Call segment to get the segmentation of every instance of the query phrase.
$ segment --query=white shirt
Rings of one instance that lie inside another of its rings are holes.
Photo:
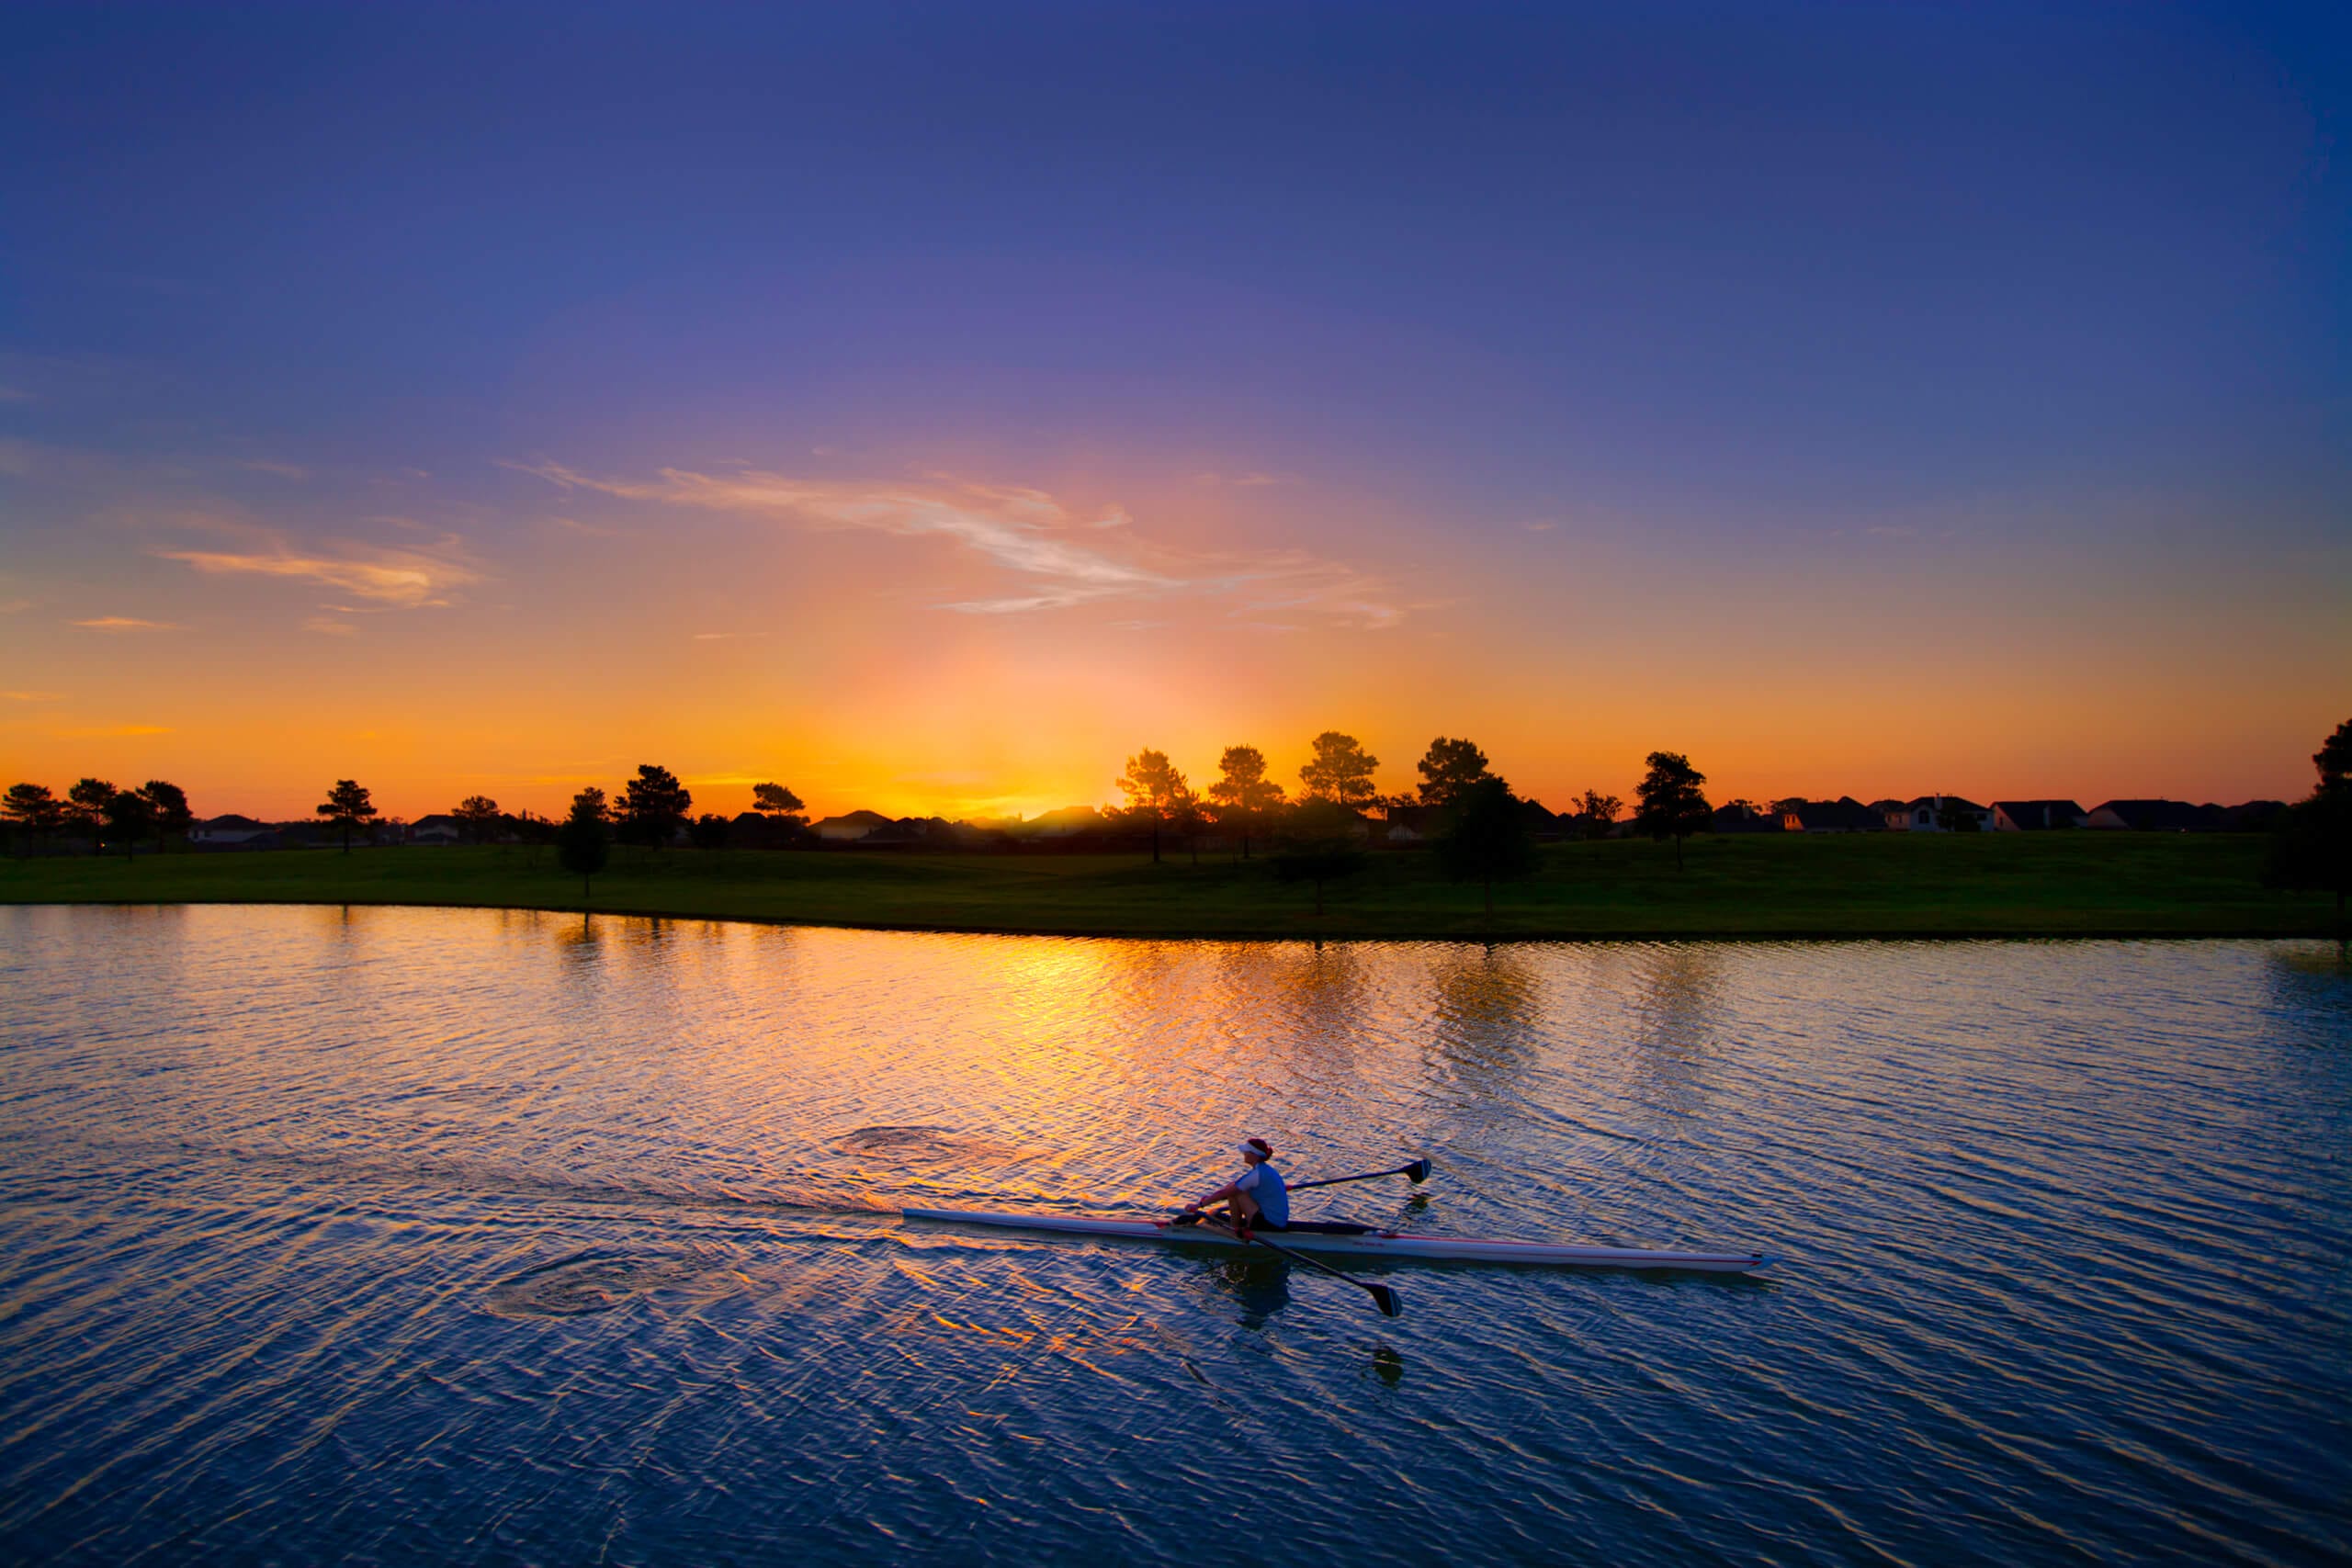
[[[1289,1218],[1286,1185],[1282,1175],[1269,1160],[1252,1163],[1234,1183],[1236,1190],[1250,1193],[1258,1205],[1261,1213],[1270,1224],[1278,1227],[1288,1225]]]

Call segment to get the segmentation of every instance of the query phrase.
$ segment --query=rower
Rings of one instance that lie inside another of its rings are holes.
[[[1289,1226],[1288,1191],[1280,1170],[1272,1164],[1272,1148],[1262,1137],[1250,1137],[1238,1146],[1245,1162],[1245,1171],[1233,1181],[1185,1206],[1186,1214],[1198,1214],[1212,1203],[1226,1202],[1230,1222],[1237,1232],[1245,1235],[1254,1227],[1282,1232]]]

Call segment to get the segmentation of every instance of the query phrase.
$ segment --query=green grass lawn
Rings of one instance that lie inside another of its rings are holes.
[[[2326,935],[2335,930],[2330,898],[2267,890],[2256,882],[2267,842],[2258,836],[2074,833],[2044,835],[1746,836],[1690,840],[1679,873],[1671,846],[1629,840],[1548,847],[1533,878],[1497,886],[1494,920],[1485,919],[1479,887],[1445,882],[1427,852],[1375,852],[1360,876],[1330,886],[1320,919],[1309,886],[1278,884],[1263,861],[1173,857],[1157,867],[1141,855],[619,851],[594,885],[591,906],[600,911],[901,928],[1141,935],[1412,937],[2157,935]],[[280,902],[581,908],[581,881],[560,871],[552,849],[508,846],[306,851],[0,862],[0,902]]]

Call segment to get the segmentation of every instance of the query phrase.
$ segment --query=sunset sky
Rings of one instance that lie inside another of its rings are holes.
[[[179,781],[201,813],[305,814],[340,775],[411,817],[478,792],[539,811],[658,761],[725,811],[775,778],[822,811],[990,814],[1107,800],[1126,754],[1153,745],[1204,783],[1223,745],[1256,742],[1288,781],[1318,729],[1358,734],[1398,789],[1432,736],[1472,737],[1517,787],[1555,807],[1588,784],[1627,795],[1649,749],[1688,751],[1714,795],[2299,796],[2319,740],[2352,710],[2352,12],[2046,6],[1142,6],[7,8],[0,28],[0,779]]]

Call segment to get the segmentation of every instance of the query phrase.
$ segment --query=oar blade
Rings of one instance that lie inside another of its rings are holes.
[[[1371,1295],[1381,1313],[1385,1316],[1394,1319],[1401,1316],[1402,1308],[1400,1297],[1394,1290],[1386,1285],[1366,1282],[1364,1287]]]
[[[1419,1185],[1427,1179],[1431,1170],[1431,1164],[1425,1158],[1416,1160],[1404,1168],[1403,1173],[1407,1175],[1410,1183]]]

